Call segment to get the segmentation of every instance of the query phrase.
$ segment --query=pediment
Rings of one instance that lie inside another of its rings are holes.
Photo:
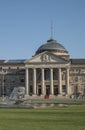
[[[26,60],[25,63],[43,63],[41,62],[45,63],[43,62],[47,63],[45,62],[50,63],[52,62],[53,64],[53,62],[56,63],[63,63],[63,64],[67,63],[67,61],[53,54],[48,52],[43,52],[45,53],[40,53],[40,54],[35,56],[30,59]]]

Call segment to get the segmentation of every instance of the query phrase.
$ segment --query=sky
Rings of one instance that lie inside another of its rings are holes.
[[[71,59],[72,58],[85,58],[85,0],[0,0],[0,59],[28,59],[32,57],[40,46],[45,43],[47,42],[47,40],[51,38],[51,24],[52,22],[53,30],[53,39],[57,40],[60,43],[68,50]]]

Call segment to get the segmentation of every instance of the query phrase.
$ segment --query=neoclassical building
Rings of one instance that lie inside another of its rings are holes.
[[[0,96],[4,95],[5,96],[10,96],[10,95],[14,89],[15,88],[20,87],[24,87],[25,89],[25,97],[36,97],[40,98],[40,97],[44,98],[46,96],[50,97],[48,98],[54,97],[56,98],[60,96],[61,97],[70,97],[71,95],[82,96],[80,95],[85,96],[85,59],[71,59],[68,52],[64,47],[64,46],[59,43],[56,40],[52,39],[51,39],[46,42],[46,43],[39,47],[32,58],[23,60],[0,60]]]

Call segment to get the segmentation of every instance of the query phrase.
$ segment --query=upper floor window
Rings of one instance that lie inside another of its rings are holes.
[[[54,69],[53,72],[53,80],[58,80],[58,70]]]
[[[83,76],[82,79],[83,82],[85,82],[85,76]]]
[[[50,70],[49,69],[45,69],[45,80],[50,80]]]
[[[78,76],[74,76],[74,82],[78,82]]]

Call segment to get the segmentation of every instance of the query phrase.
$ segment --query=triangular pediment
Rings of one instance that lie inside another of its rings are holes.
[[[45,62],[50,63],[60,63],[64,64],[68,62],[67,61],[49,52],[45,52],[41,53],[32,57],[32,58],[25,61],[25,63],[29,64],[30,63],[47,63]]]

